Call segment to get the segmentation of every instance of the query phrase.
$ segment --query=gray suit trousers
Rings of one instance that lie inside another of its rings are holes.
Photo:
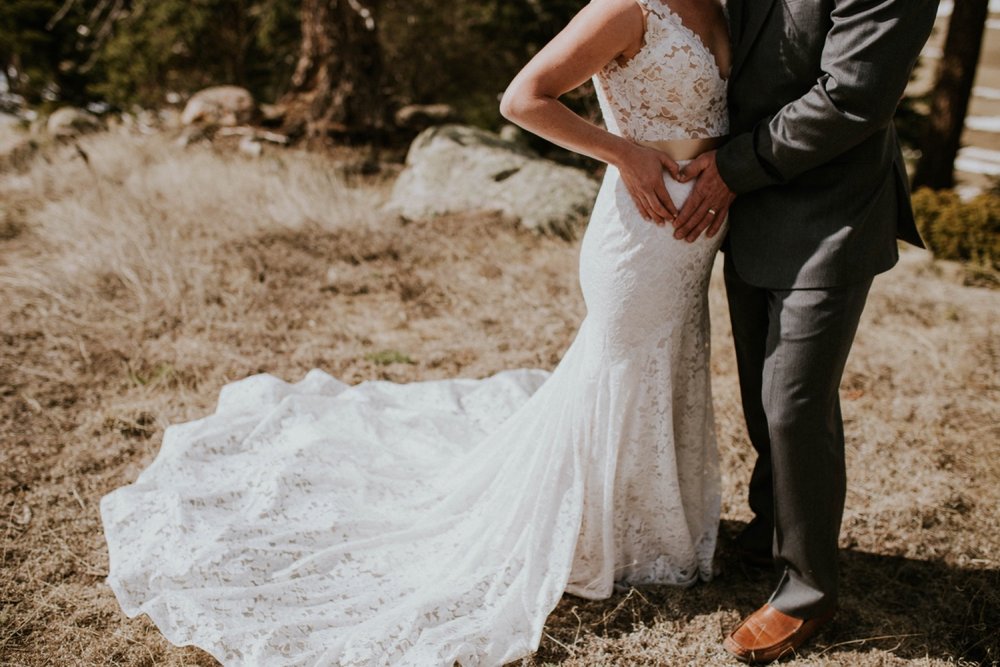
[[[783,575],[770,603],[779,610],[799,618],[812,618],[835,606],[837,599],[837,549],[846,489],[843,426],[839,398],[840,381],[872,281],[870,277],[852,284],[816,289],[769,289],[750,285],[738,275],[727,252],[725,280],[737,355],[740,387],[749,436],[758,456],[750,483],[749,503],[756,516],[739,540],[743,548],[760,553],[771,552]]]

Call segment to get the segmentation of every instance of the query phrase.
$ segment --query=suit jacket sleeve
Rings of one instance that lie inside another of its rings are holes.
[[[787,104],[774,115],[759,122],[751,131],[736,135],[716,153],[719,173],[730,189],[738,194],[785,182],[834,158],[890,124],[917,58],[931,31],[939,0],[835,0],[831,27],[827,35],[821,58],[822,74],[815,85],[801,97]]]

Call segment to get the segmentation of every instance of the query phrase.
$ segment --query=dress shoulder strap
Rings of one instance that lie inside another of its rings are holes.
[[[664,0],[635,0],[644,10],[660,18],[667,18],[675,13]]]

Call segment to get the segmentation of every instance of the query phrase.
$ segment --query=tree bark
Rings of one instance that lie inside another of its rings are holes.
[[[955,0],[953,12],[949,22],[943,56],[938,66],[936,84],[932,93],[930,118],[922,144],[922,154],[914,175],[914,188],[925,186],[938,189],[954,187],[954,163],[958,153],[980,55],[990,0]]]
[[[304,134],[310,139],[324,138],[331,134],[373,136],[383,131],[387,115],[387,105],[382,89],[383,74],[382,61],[374,12],[377,0],[303,0],[301,10],[302,43],[290,90],[280,102],[286,108],[284,124],[287,132],[294,135]]]

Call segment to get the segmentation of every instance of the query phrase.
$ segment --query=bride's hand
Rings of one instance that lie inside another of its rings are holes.
[[[679,168],[676,162],[663,152],[636,144],[629,143],[629,146],[615,165],[619,170],[623,182],[643,217],[661,226],[673,221],[679,213],[664,185],[663,173],[666,169],[675,179],[679,174]]]
[[[676,178],[678,165],[668,156],[647,146],[641,146],[583,119],[559,101],[560,96],[589,80],[615,59],[636,54],[644,43],[645,19],[643,7],[634,0],[595,0],[586,5],[569,24],[522,69],[506,89],[499,110],[506,119],[558,145],[616,166],[638,210],[643,217],[660,225],[673,221],[678,212],[664,185],[663,171],[668,169]]]

